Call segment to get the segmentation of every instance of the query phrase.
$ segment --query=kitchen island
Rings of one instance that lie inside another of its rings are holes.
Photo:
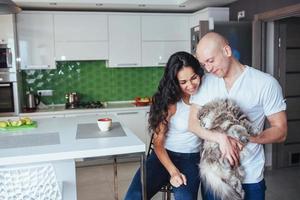
[[[104,157],[109,156],[113,157],[122,156],[130,154],[135,154],[141,157],[141,165],[143,170],[144,155],[145,153],[145,144],[135,136],[133,132],[121,123],[118,122],[118,118],[113,115],[88,115],[84,116],[43,118],[37,120],[38,128],[14,131],[0,131],[0,168],[24,165],[31,165],[37,163],[53,163],[58,180],[63,182],[63,199],[72,199],[76,200],[76,190],[75,159],[94,157]],[[111,131],[107,132],[99,132],[97,128],[97,118],[110,117],[114,122]]]

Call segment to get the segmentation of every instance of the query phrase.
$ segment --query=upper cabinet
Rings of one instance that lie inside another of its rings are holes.
[[[54,51],[54,45],[53,22],[53,14],[45,13],[23,13],[17,15],[17,28],[18,36],[19,52],[21,60],[21,69],[48,69],[55,68]]]
[[[142,66],[165,66],[169,57],[174,53],[178,51],[189,51],[190,38],[189,27],[189,20],[187,15],[171,14],[164,14],[166,15],[158,14],[147,15],[143,16],[142,17]]]
[[[55,54],[56,60],[104,60],[108,59],[108,20],[106,14],[90,13],[77,13],[72,12],[70,13],[55,13],[54,16],[55,49]]]
[[[0,35],[0,43],[5,43],[5,44],[9,43],[9,41],[14,39],[14,33],[13,24],[14,18],[13,20],[13,15],[0,15],[0,24],[1,28]]]
[[[189,36],[190,36],[189,32],[186,31],[189,30],[188,20],[188,16],[176,15],[174,14],[170,15],[154,14],[152,15],[142,16],[142,40],[145,41],[164,41],[185,40],[189,40]]]
[[[15,54],[16,50],[15,32],[14,15],[10,14],[6,14],[8,15],[0,15],[0,25],[1,29],[0,34],[0,44],[7,44],[7,46],[10,50],[11,48],[12,58],[12,68],[9,68],[9,71],[15,72],[16,70],[16,56]]]
[[[141,66],[141,31],[140,26],[141,22],[140,21],[141,17],[139,15],[123,14],[113,14],[109,16],[108,24],[109,28],[109,58],[108,67],[136,67]]]
[[[185,51],[190,52],[190,29],[199,24],[199,20],[220,21],[229,21],[229,8],[207,8],[191,14],[135,13],[90,12],[37,11],[24,11],[17,15],[17,30],[21,64],[21,69],[48,69],[55,68],[55,61],[70,60],[108,60],[108,67],[146,67],[165,66],[169,57],[174,53],[178,51]],[[0,38],[5,37],[0,32]]]
[[[227,7],[210,7],[203,9],[196,12],[190,15],[190,20],[189,18],[190,25],[189,23],[190,28],[194,27],[199,25],[199,21],[208,21],[210,22],[209,27],[212,31],[213,29],[213,22],[216,21],[229,21],[229,8]]]
[[[180,51],[184,51],[189,52],[189,42],[187,41],[157,41],[153,42],[142,42],[142,62],[143,66],[165,66],[170,56],[174,53]]]

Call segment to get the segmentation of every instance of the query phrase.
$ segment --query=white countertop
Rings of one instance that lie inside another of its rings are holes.
[[[48,106],[44,108],[39,109],[35,112],[20,113],[19,116],[38,116],[51,115],[70,114],[91,113],[101,113],[117,111],[139,110],[149,110],[150,106],[136,106],[133,101],[123,101],[121,102],[109,102],[105,104],[107,104],[104,108],[94,109],[96,108],[82,109],[65,109],[65,105],[62,104],[58,105]]]
[[[67,117],[45,118],[37,119],[38,127],[33,129],[14,132],[0,131],[0,140],[9,136],[13,137],[17,140],[19,135],[28,135],[41,134],[50,135],[48,133],[59,134],[60,143],[58,144],[35,146],[7,148],[0,148],[0,166],[6,165],[21,164],[37,162],[43,162],[73,159],[92,157],[103,156],[122,155],[120,154],[140,153],[145,152],[145,144],[140,140],[127,128],[122,126],[127,136],[98,138],[80,139],[76,139],[77,124],[88,123],[96,123],[97,119],[103,117],[109,117],[113,119],[113,121],[117,121],[116,117],[112,115],[97,115],[91,115],[72,117]]]

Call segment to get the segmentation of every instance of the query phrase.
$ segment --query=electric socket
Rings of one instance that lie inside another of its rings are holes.
[[[238,20],[244,18],[245,18],[245,10],[241,10],[243,11],[239,11],[237,16]]]
[[[41,95],[42,96],[52,96],[53,94],[53,90],[37,90],[37,93]]]

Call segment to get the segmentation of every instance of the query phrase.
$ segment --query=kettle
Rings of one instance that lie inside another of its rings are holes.
[[[30,110],[36,110],[38,105],[40,104],[40,95],[34,94],[32,92],[28,91],[26,93],[26,108]]]

